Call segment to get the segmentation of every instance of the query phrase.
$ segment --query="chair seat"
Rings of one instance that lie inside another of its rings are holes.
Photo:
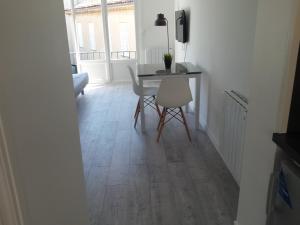
[[[73,79],[73,83],[75,96],[77,96],[82,92],[85,87],[89,82],[89,77],[87,73],[81,73],[79,74],[72,74]]]

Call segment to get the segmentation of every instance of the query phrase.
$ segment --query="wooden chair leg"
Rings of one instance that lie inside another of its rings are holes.
[[[136,118],[135,119],[134,128],[136,128],[137,123],[139,115],[139,113],[138,111]]]
[[[134,128],[136,128],[137,122],[139,117],[140,109],[137,111],[137,114],[135,119]]]
[[[186,120],[186,119],[183,112],[182,107],[178,108],[180,109],[181,114],[184,124],[188,137],[191,143],[191,138],[190,134]]]
[[[162,117],[163,114],[165,110],[165,108],[163,108],[163,110],[160,116],[159,122],[157,128],[158,132],[159,130],[161,125]]]
[[[140,111],[140,103],[138,102],[136,111],[135,115],[135,119],[134,128],[136,128],[137,123]]]
[[[156,110],[159,116],[160,118],[161,116],[161,112],[158,104],[155,102]],[[154,101],[156,101],[156,96],[152,96]]]
[[[161,134],[165,125],[165,122],[164,124],[167,112],[167,108],[164,108],[161,119],[160,124],[159,132],[157,138],[157,142],[159,142]]]
[[[136,108],[136,109],[135,113],[134,118],[136,118],[140,107],[140,101],[138,101]]]
[[[156,109],[159,116],[160,118],[161,116],[161,114],[160,109],[157,103],[155,103]]]

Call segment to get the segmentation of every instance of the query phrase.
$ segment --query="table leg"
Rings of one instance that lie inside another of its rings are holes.
[[[184,109],[185,107],[185,112],[188,113],[190,112],[190,104],[189,103],[186,105],[185,105]],[[190,86],[190,80],[188,78],[187,82],[189,83]]]
[[[143,84],[143,79],[139,78],[139,83],[141,91],[140,100],[140,109],[141,117],[140,115],[141,121],[141,128],[142,132],[145,132],[145,119],[144,104],[144,96],[143,89],[144,91]]]
[[[201,77],[199,76],[196,77],[195,88],[195,128],[196,130],[200,129],[200,120],[199,122],[200,116],[200,93],[201,81]]]
[[[185,104],[185,112],[188,113],[190,112],[190,107],[188,103],[186,106]]]

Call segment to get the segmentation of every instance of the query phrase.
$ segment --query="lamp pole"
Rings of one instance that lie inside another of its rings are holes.
[[[169,34],[168,19],[163,15],[165,14],[160,13],[158,15],[157,13],[157,18],[155,22],[155,26],[167,26],[167,33],[168,49],[168,54],[170,54],[170,49]]]
[[[167,30],[167,34],[168,48],[168,54],[170,54],[169,48],[170,50],[169,45],[169,33],[168,22],[167,18],[165,18],[166,22]]]

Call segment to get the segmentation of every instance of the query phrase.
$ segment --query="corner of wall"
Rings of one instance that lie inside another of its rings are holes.
[[[205,130],[212,143],[218,152],[220,153],[220,143],[219,141],[212,131],[209,127],[208,125],[208,128]]]
[[[207,123],[206,119],[203,115],[202,116],[200,112],[200,126],[204,129],[202,130],[207,131],[208,127],[207,129]]]

